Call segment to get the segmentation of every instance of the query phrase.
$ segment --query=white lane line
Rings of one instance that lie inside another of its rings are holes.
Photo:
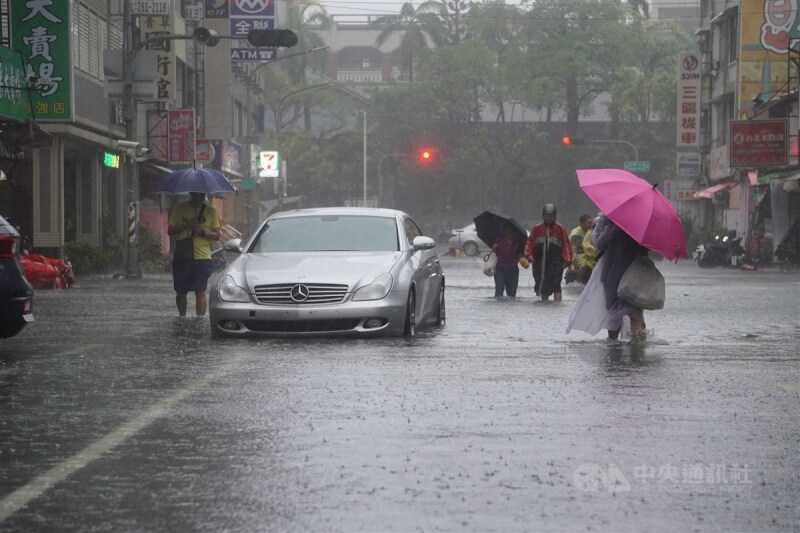
[[[245,356],[240,356],[221,369],[212,372],[171,395],[159,401],[137,417],[118,427],[108,434],[29,482],[0,500],[0,523],[34,499],[102,455],[120,444],[162,416],[172,406],[228,373]]]

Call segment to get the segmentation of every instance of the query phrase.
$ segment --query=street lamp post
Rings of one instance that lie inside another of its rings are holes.
[[[633,144],[627,141],[623,140],[602,140],[586,139],[585,143],[586,142],[595,143],[620,143],[625,144],[629,146],[633,149],[636,161],[639,161],[639,156],[637,147]]]
[[[363,207],[367,207],[367,111],[362,109],[361,113],[363,113]]]

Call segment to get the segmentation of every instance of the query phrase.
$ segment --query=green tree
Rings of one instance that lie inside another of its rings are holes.
[[[535,4],[527,14],[525,32],[527,77],[529,90],[525,98],[529,106],[565,111],[566,117],[566,128],[568,133],[574,134],[583,109],[591,103],[597,95],[609,89],[619,67],[627,62],[631,51],[627,39],[627,20],[626,10],[613,0],[577,0],[573,2],[562,2],[555,0],[544,0]]]
[[[444,20],[447,15],[446,6],[438,1],[428,0],[421,4],[415,9],[411,2],[404,3],[401,7],[400,13],[396,15],[388,15],[376,18],[371,24],[381,30],[376,39],[376,46],[380,47],[396,34],[401,34],[399,48],[403,69],[408,75],[409,82],[413,82],[413,68],[415,57],[423,50],[429,47],[428,38],[437,46],[444,45],[446,32]]]

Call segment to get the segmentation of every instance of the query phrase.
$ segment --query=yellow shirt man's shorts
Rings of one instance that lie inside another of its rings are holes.
[[[191,234],[191,231],[187,230],[175,235],[176,241],[189,238],[193,240],[193,256],[194,260],[187,263],[183,266],[176,266],[173,262],[173,283],[175,292],[179,294],[185,294],[189,292],[203,292],[207,290],[208,281],[213,271],[213,265],[211,259],[211,244],[209,239]],[[188,201],[177,205],[170,216],[169,224],[175,226],[184,224],[189,221],[196,219],[200,214],[200,207],[194,207]],[[200,228],[207,231],[218,229],[221,225],[217,211],[211,206],[206,203],[200,222]]]

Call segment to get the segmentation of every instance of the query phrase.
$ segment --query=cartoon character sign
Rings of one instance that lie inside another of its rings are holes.
[[[765,19],[761,29],[760,43],[766,49],[779,54],[787,54],[790,43],[790,35],[797,13],[797,0],[764,0],[763,9]]]

